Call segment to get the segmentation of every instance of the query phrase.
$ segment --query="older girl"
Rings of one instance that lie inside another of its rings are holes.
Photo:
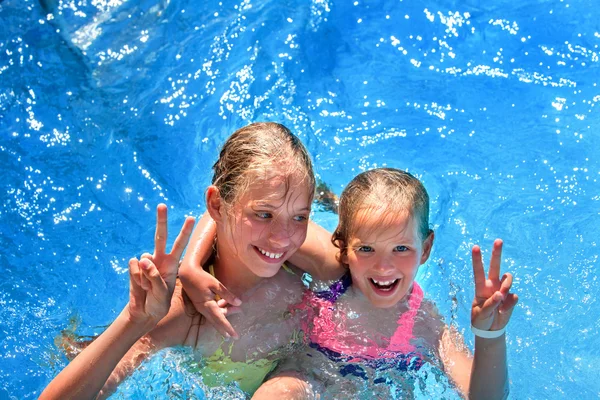
[[[315,183],[311,162],[306,150],[297,137],[282,125],[273,123],[255,123],[237,131],[227,140],[214,167],[213,183],[206,191],[207,210],[216,225],[215,255],[204,268],[241,296],[243,304],[231,318],[231,323],[237,331],[243,333],[243,339],[233,342],[225,341],[211,325],[203,324],[176,278],[178,260],[190,234],[193,222],[187,220],[171,254],[165,254],[166,232],[166,206],[159,205],[155,252],[130,261],[130,301],[116,321],[55,378],[42,394],[41,398],[88,398],[99,394],[105,396],[148,355],[162,348],[179,345],[192,346],[207,362],[201,374],[206,383],[225,383],[235,379],[246,392],[253,393],[282,356],[282,349],[294,340],[298,321],[294,321],[287,308],[302,298],[302,287],[298,270],[292,265],[283,265],[302,244],[306,236]],[[208,248],[194,248],[195,252],[208,253]]]

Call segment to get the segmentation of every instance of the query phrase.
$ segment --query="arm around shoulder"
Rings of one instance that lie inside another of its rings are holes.
[[[340,278],[346,271],[343,265],[338,260],[337,255],[339,251],[333,244],[331,240],[331,233],[316,223],[309,221],[307,237],[302,246],[290,257],[289,261],[294,265],[320,280],[331,280]]]

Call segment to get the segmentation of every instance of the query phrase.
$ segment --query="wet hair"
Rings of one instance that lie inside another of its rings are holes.
[[[364,172],[356,176],[348,185],[342,193],[339,206],[339,223],[332,236],[332,243],[340,249],[340,259],[347,254],[349,242],[357,233],[362,223],[356,218],[359,211],[364,210],[370,210],[379,217],[381,224],[392,221],[396,215],[406,213],[410,216],[417,219],[419,235],[423,241],[433,232],[429,227],[429,197],[425,188],[419,180],[409,173],[401,170],[390,168],[379,168]]]
[[[234,132],[226,141],[223,146],[218,159],[213,166],[214,175],[211,183],[218,188],[221,200],[230,211],[240,197],[248,188],[254,179],[269,176],[268,172],[276,168],[285,178],[287,186],[286,195],[289,188],[290,176],[300,177],[302,183],[308,184],[309,192],[309,204],[314,197],[316,183],[311,160],[308,152],[298,137],[282,124],[270,122],[261,122],[248,125]],[[196,309],[186,292],[182,290],[186,314],[192,318],[199,316],[190,329],[203,324],[206,319]],[[202,266],[206,268],[214,262],[214,255]],[[215,237],[214,251],[218,243]],[[196,343],[198,343],[198,333],[196,333]]]
[[[302,177],[302,181],[308,185],[310,195],[309,204],[313,200],[315,189],[315,179],[311,160],[306,149],[298,137],[282,124],[270,122],[253,123],[238,130],[227,139],[220,153],[219,158],[213,166],[214,175],[211,183],[218,188],[221,199],[230,208],[248,188],[254,178],[267,175],[270,170],[277,168],[286,178],[289,191],[289,177],[293,175]]]

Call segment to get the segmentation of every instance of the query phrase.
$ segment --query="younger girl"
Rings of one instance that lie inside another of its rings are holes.
[[[166,206],[159,206],[154,255],[144,254],[141,260],[130,260],[130,301],[116,321],[55,378],[42,394],[41,398],[88,398],[99,394],[104,397],[149,354],[165,347],[180,345],[192,346],[207,361],[201,375],[206,383],[225,383],[235,379],[245,391],[253,393],[282,356],[282,349],[295,338],[295,329],[298,324],[287,310],[289,305],[302,300],[302,285],[295,266],[283,264],[302,244],[305,239],[315,184],[311,162],[304,146],[286,127],[274,123],[256,123],[236,131],[226,142],[214,167],[213,183],[206,191],[207,211],[216,224],[216,251],[213,260],[204,267],[241,297],[244,303],[229,321],[244,338],[235,342],[226,342],[212,326],[201,323],[201,316],[196,313],[176,277],[178,261],[191,232],[193,223],[187,220],[171,254],[165,254],[166,234]],[[208,248],[199,247],[193,251],[208,253]]]
[[[518,298],[510,292],[513,277],[507,273],[500,280],[501,240],[495,241],[487,280],[484,271],[479,246],[474,246],[472,251],[475,291],[471,314],[472,329],[476,336],[474,359],[462,347],[462,338],[442,322],[433,304],[423,299],[423,291],[414,280],[418,269],[429,257],[435,235],[429,228],[429,198],[421,182],[406,172],[386,168],[372,170],[359,175],[352,180],[341,196],[339,224],[332,237],[332,242],[339,250],[340,261],[349,268],[350,276],[342,279],[325,292],[308,295],[308,303],[315,307],[315,313],[307,329],[311,348],[338,364],[338,374],[310,369],[315,379],[329,389],[349,374],[366,377],[365,369],[384,366],[403,371],[417,370],[432,356],[434,360],[440,360],[443,368],[462,393],[473,399],[501,399],[508,395],[505,329]],[[291,388],[309,389],[307,380],[288,373],[268,382],[256,393],[256,397],[269,398],[278,393],[289,393]],[[307,390],[296,391],[296,398],[303,398]]]

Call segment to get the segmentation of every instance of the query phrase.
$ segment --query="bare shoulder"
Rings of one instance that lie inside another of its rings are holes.
[[[421,323],[415,324],[415,331],[420,337],[424,338],[431,347],[435,354],[439,355],[444,354],[451,357],[450,359],[454,359],[460,355],[462,357],[468,357],[470,353],[464,342],[464,338],[457,328],[452,325],[447,324],[434,302],[424,299],[419,310],[419,318],[416,319]]]
[[[419,308],[414,327],[415,336],[424,340],[428,348],[429,348],[436,352],[443,335],[446,325],[443,318],[434,302],[424,298]]]
[[[302,279],[304,271],[299,268],[295,265],[287,261],[282,268],[272,277],[264,280],[263,283],[267,286],[278,286],[280,285],[286,287],[302,287]]]
[[[442,321],[443,319],[435,303],[427,298],[424,298],[421,303],[419,313],[427,317],[432,320],[438,320]]]

